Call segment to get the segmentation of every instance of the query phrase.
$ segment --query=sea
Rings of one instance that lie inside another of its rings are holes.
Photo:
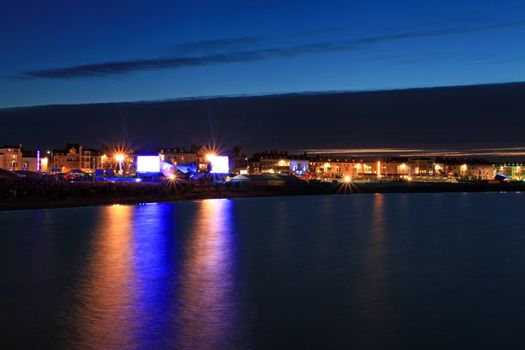
[[[525,348],[525,193],[412,193],[408,194],[363,194],[223,199],[0,212],[0,323],[2,348],[11,349],[508,349]]]

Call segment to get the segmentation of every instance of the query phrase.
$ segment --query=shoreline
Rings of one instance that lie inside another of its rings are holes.
[[[189,200],[228,198],[270,197],[285,196],[354,194],[369,193],[424,193],[477,192],[525,192],[525,183],[459,183],[455,184],[447,183],[398,182],[400,183],[364,183],[344,185],[340,184],[325,184],[318,186],[253,187],[229,188],[211,188],[207,189],[199,188],[191,192],[179,193],[100,193],[84,196],[67,196],[56,198],[30,197],[11,199],[0,199],[0,211],[11,211],[41,209],[66,208],[120,204],[129,205],[144,203],[167,202],[165,203]]]

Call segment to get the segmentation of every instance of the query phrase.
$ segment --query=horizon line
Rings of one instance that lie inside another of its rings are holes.
[[[363,93],[386,92],[439,89],[454,88],[482,87],[508,85],[516,85],[525,84],[525,81],[520,80],[518,81],[511,81],[487,83],[449,85],[417,86],[409,87],[389,88],[342,90],[308,90],[293,92],[265,92],[250,94],[246,94],[206,95],[147,100],[129,100],[105,102],[61,103],[40,104],[32,105],[23,105],[7,107],[0,107],[0,111],[14,110],[19,109],[42,108],[72,106],[106,105],[115,104],[133,104],[164,103],[203,100],[247,98],[279,97],[283,96],[317,95],[341,94],[350,93]]]

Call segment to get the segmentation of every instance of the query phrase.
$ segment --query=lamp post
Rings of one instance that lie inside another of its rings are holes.
[[[115,160],[118,162],[119,166],[119,172],[122,176],[123,170],[123,163],[125,159],[125,155],[121,153],[117,153],[116,155],[115,153]]]

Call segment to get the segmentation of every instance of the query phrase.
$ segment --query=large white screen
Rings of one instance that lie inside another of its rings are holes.
[[[159,173],[160,171],[160,157],[158,156],[137,156],[137,172],[148,173]]]
[[[212,156],[207,159],[210,161],[211,165],[211,173],[228,174],[229,172],[229,161],[228,156]]]

